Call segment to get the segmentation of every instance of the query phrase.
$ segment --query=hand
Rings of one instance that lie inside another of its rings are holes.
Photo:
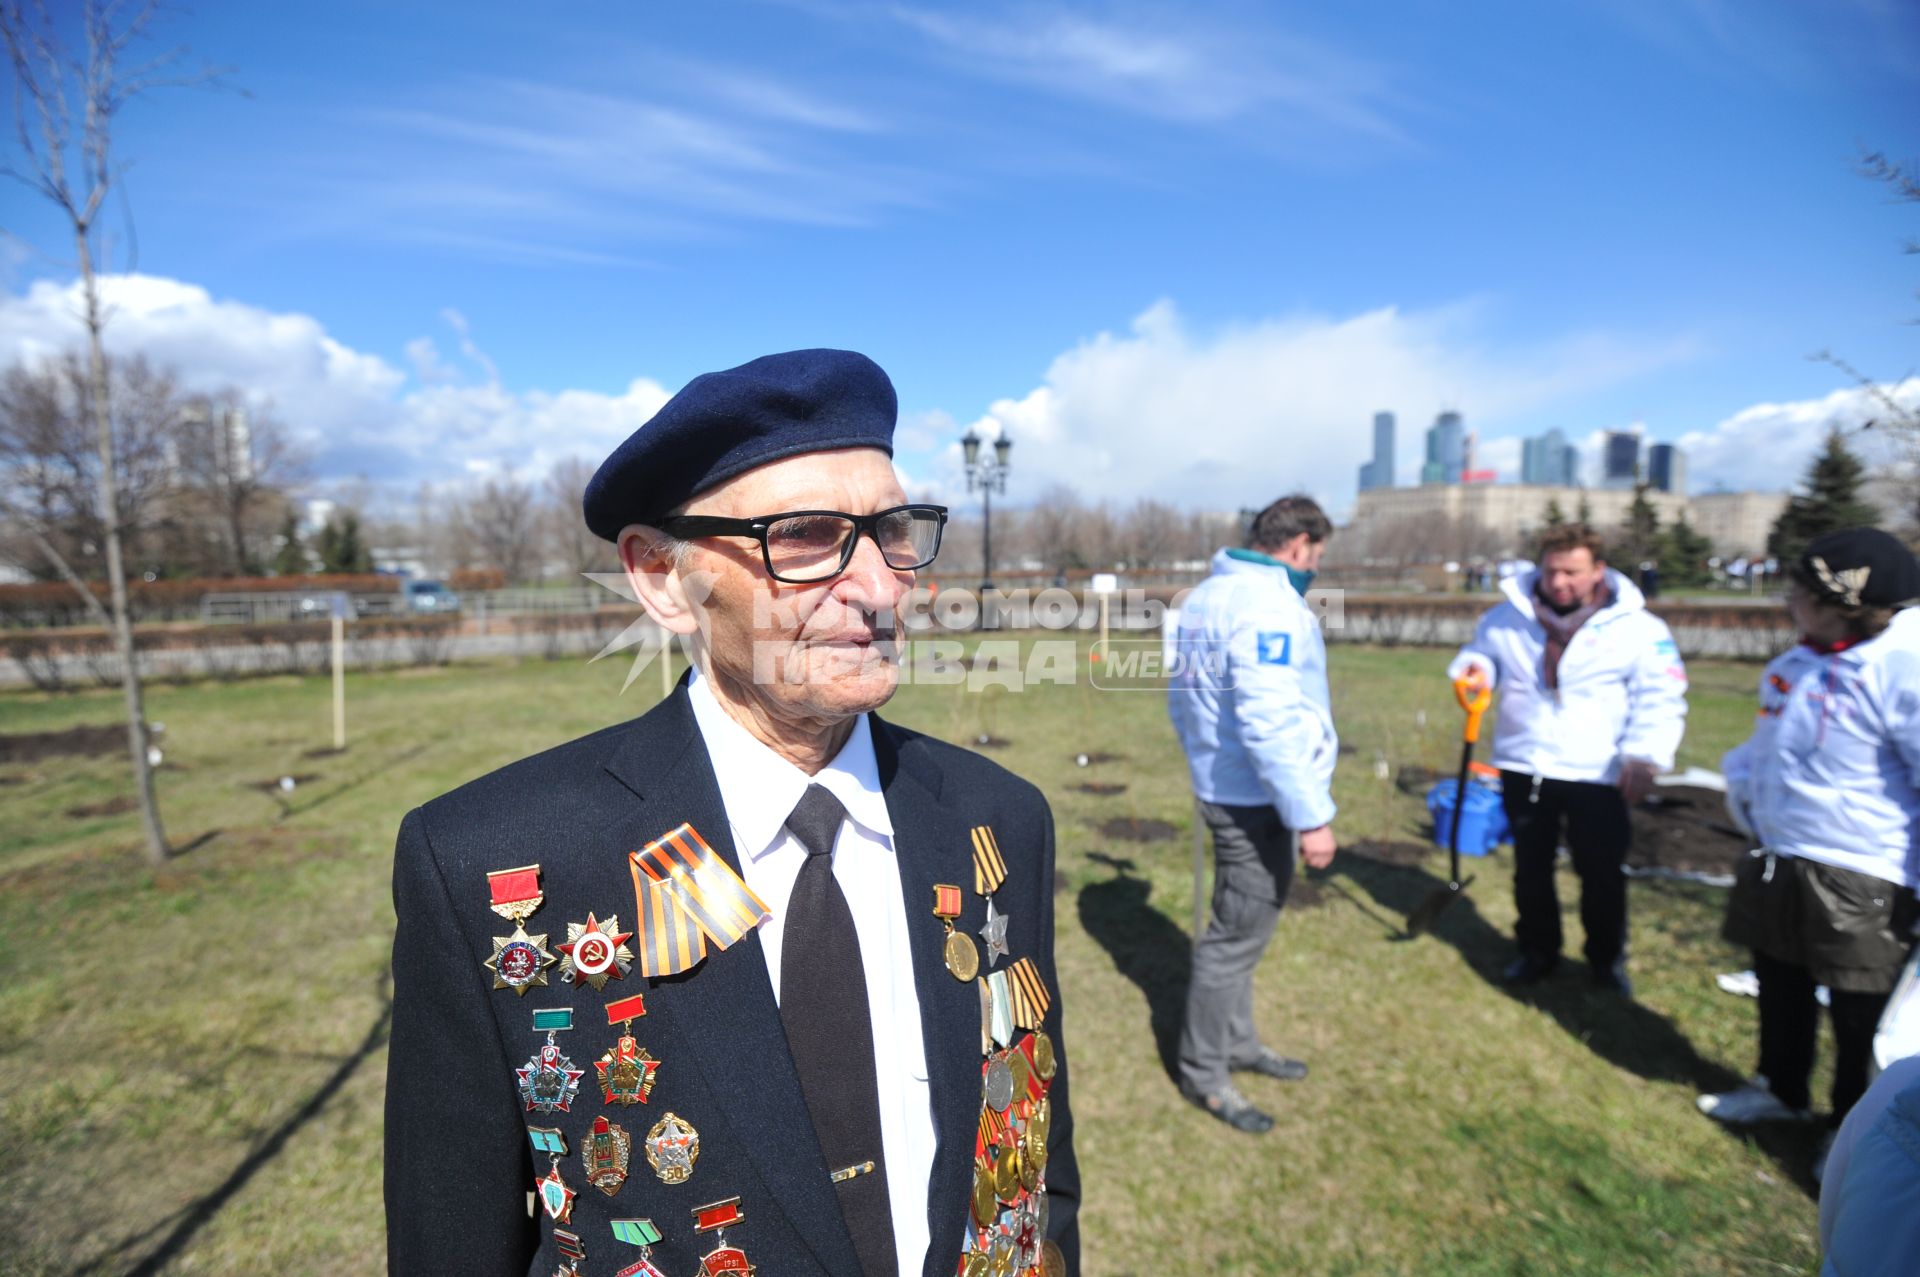
[[[1617,784],[1626,803],[1630,806],[1635,806],[1642,802],[1652,791],[1657,770],[1653,764],[1644,760],[1628,759],[1623,762]]]
[[[1337,849],[1337,843],[1329,825],[1301,832],[1299,836],[1299,846],[1301,857],[1310,868],[1325,869],[1331,864]]]

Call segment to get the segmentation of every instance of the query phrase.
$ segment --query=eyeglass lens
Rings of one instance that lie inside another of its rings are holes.
[[[765,544],[773,572],[791,580],[819,579],[837,574],[850,556],[848,541],[858,529],[854,520],[845,516],[813,514],[780,519],[768,526]],[[888,566],[896,570],[910,570],[930,564],[938,549],[941,527],[937,513],[924,510],[901,510],[887,513],[874,526],[874,537]]]

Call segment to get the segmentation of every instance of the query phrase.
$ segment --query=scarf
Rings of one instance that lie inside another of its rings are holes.
[[[1611,587],[1603,580],[1599,585],[1591,601],[1585,605],[1564,613],[1557,611],[1551,602],[1535,588],[1536,616],[1545,633],[1543,673],[1546,688],[1558,690],[1558,665],[1570,640],[1587,621],[1613,602]]]

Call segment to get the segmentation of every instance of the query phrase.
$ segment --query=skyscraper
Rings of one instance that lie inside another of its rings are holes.
[[[1464,463],[1464,425],[1459,412],[1447,411],[1439,414],[1434,425],[1426,432],[1426,456],[1422,471],[1422,484],[1460,484]]]
[[[1684,452],[1671,443],[1656,443],[1648,451],[1648,482],[1655,489],[1666,492],[1686,493],[1686,458]]]
[[[1634,431],[1608,431],[1603,447],[1603,486],[1614,488],[1631,488],[1639,481],[1640,435]]]
[[[1395,468],[1395,418],[1393,413],[1384,411],[1375,413],[1373,421],[1373,459],[1360,467],[1359,487],[1361,491],[1394,486]]]
[[[1545,435],[1523,441],[1522,483],[1555,486],[1576,486],[1579,479],[1579,456],[1577,448],[1566,442],[1561,430],[1555,428],[1548,431]]]

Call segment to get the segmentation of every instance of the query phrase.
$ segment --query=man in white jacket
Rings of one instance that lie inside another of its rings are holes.
[[[1534,983],[1551,973],[1558,964],[1564,937],[1553,872],[1563,836],[1581,881],[1581,915],[1589,970],[1596,985],[1631,994],[1626,972],[1627,894],[1622,868],[1630,839],[1629,807],[1646,796],[1657,773],[1670,769],[1685,727],[1687,677],[1670,630],[1648,610],[1637,586],[1605,565],[1603,541],[1585,525],[1567,525],[1547,531],[1539,548],[1539,568],[1503,581],[1504,602],[1480,618],[1475,634],[1448,669],[1455,680],[1475,669],[1499,694],[1492,760],[1502,773],[1503,803],[1514,833],[1518,955],[1503,973],[1510,984]]]
[[[1295,855],[1322,869],[1335,855],[1330,786],[1337,748],[1327,683],[1324,640],[1304,596],[1331,533],[1331,522],[1311,498],[1293,495],[1275,502],[1255,519],[1247,548],[1218,551],[1209,577],[1184,599],[1168,648],[1174,659],[1168,709],[1187,756],[1198,807],[1213,836],[1215,872],[1211,920],[1196,941],[1179,1062],[1181,1093],[1208,1112],[1244,1133],[1264,1133],[1274,1122],[1232,1084],[1231,1071],[1251,1071],[1281,1080],[1303,1079],[1307,1065],[1278,1054],[1259,1040],[1252,1018],[1252,975],[1274,931],[1291,882]]]

